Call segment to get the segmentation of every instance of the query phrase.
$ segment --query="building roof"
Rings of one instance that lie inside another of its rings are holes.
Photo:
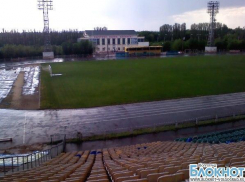
[[[87,30],[85,31],[87,35],[92,36],[102,36],[117,35],[137,35],[136,31],[134,30]]]
[[[127,46],[129,47],[125,47],[128,48],[162,48],[162,46]]]

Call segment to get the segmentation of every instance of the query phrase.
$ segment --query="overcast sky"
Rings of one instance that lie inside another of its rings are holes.
[[[125,30],[129,29],[138,30],[152,30],[157,31],[161,25],[165,24],[182,23],[187,23],[187,29],[193,23],[209,22],[209,16],[206,11],[207,0],[85,0],[54,0],[54,9],[50,13],[50,29],[61,30],[75,29],[82,30],[88,30],[98,26],[105,26],[112,30]],[[43,30],[43,21],[42,12],[37,9],[37,0],[0,0],[0,29],[18,29],[19,31],[26,30]],[[239,26],[244,27],[245,25],[245,0],[220,0],[220,12],[217,17],[217,21],[221,22],[228,25],[228,27],[235,28]]]

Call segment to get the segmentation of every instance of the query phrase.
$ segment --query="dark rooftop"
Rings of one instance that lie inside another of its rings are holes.
[[[101,36],[117,35],[137,35],[136,31],[134,30],[87,30],[85,31],[87,35],[92,36],[103,35]]]

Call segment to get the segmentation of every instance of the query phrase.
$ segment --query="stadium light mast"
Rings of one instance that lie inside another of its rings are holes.
[[[44,27],[43,31],[44,39],[44,47],[43,58],[54,58],[54,53],[52,51],[50,37],[49,20],[49,10],[53,10],[53,0],[38,0],[38,9],[43,11],[43,15]]]
[[[209,34],[208,43],[206,48],[205,49],[206,52],[217,52],[217,47],[214,47],[214,32],[216,19],[215,18],[216,16],[219,12],[220,3],[217,1],[209,1],[207,5],[208,11],[207,9],[207,13],[210,15],[210,19]]]

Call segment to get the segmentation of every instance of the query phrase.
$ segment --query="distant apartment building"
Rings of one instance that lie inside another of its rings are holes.
[[[79,38],[78,41],[84,40],[88,40],[92,42],[94,46],[97,53],[116,52],[124,51],[125,47],[136,46],[143,43],[145,38],[143,37],[139,37],[136,32],[137,31],[131,30],[86,30],[84,33],[83,38]]]

